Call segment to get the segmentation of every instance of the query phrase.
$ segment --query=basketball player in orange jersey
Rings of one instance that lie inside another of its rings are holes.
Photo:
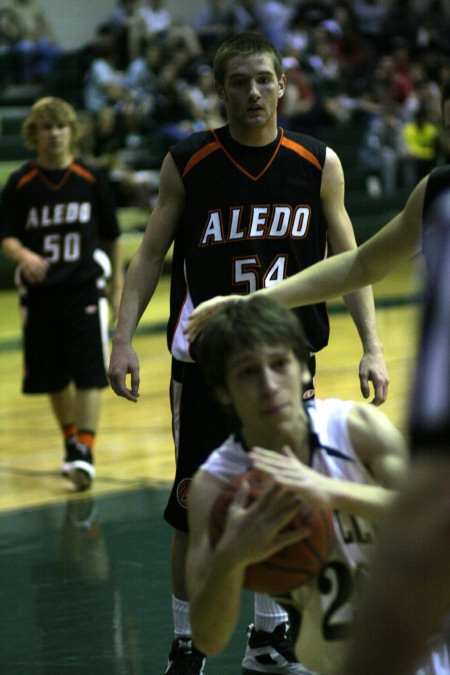
[[[110,383],[117,394],[135,402],[139,392],[139,362],[131,341],[139,321],[156,288],[167,251],[174,241],[171,281],[171,309],[168,328],[168,342],[172,357],[171,399],[177,463],[176,476],[164,517],[174,529],[172,556],[173,608],[175,636],[166,674],[203,673],[204,659],[192,646],[185,578],[187,539],[186,497],[193,474],[209,453],[227,437],[229,429],[225,415],[209,394],[183,331],[192,307],[218,294],[247,293],[272,284],[325,257],[329,246],[334,253],[356,247],[353,230],[344,203],[344,180],[341,162],[332,149],[313,137],[280,129],[277,124],[277,105],[286,90],[281,55],[263,35],[251,34],[235,36],[218,48],[214,64],[216,90],[227,111],[228,124],[218,129],[200,132],[171,147],[161,169],[159,197],[139,249],[128,268],[109,368]],[[363,396],[370,396],[369,380],[374,384],[374,403],[381,404],[387,396],[388,380],[376,326],[372,290],[368,288],[345,298],[360,336],[364,353],[359,367]],[[320,304],[301,312],[313,368],[314,355],[328,343],[329,327],[325,304]],[[270,634],[288,618],[275,603],[258,595],[255,622],[258,628]],[[276,664],[254,660],[253,672],[301,675],[302,669],[285,658],[280,650],[292,657],[285,641],[279,647]],[[314,394],[311,384],[306,395]],[[266,650],[274,655],[273,644]],[[264,647],[259,643],[257,656]],[[125,381],[131,375],[130,387]]]
[[[301,403],[302,382],[307,376],[308,353],[298,319],[291,312],[272,300],[255,295],[246,302],[229,305],[206,323],[198,344],[199,361],[220,402],[231,409],[238,419],[237,429],[204,463],[194,477],[189,496],[189,546],[187,572],[194,642],[206,654],[218,654],[226,645],[238,618],[245,568],[250,564],[263,560],[295,538],[295,532],[280,533],[299,508],[297,496],[316,506],[334,510],[336,544],[317,578],[307,585],[291,593],[293,606],[302,612],[302,621],[296,654],[306,668],[330,675],[338,673],[351,631],[359,592],[364,585],[369,560],[375,540],[374,523],[381,522],[408,463],[404,438],[386,416],[372,406],[334,399]],[[239,490],[232,501],[221,539],[212,547],[209,538],[208,526],[212,508],[225,483],[248,470],[252,465],[266,472],[272,480],[269,486],[249,508],[245,508],[248,485]]]
[[[19,292],[23,317],[24,351],[24,368],[23,391],[27,394],[46,393],[63,436],[65,453],[61,471],[77,489],[87,489],[95,475],[93,449],[100,409],[100,390],[107,386],[105,359],[107,355],[107,292],[114,310],[118,311],[123,275],[120,257],[119,231],[111,191],[100,172],[74,156],[74,148],[78,133],[78,121],[73,107],[60,98],[46,97],[36,101],[25,120],[23,129],[26,143],[37,152],[36,159],[26,163],[11,175],[2,193],[0,209],[0,234],[3,252],[18,265],[15,277]]]

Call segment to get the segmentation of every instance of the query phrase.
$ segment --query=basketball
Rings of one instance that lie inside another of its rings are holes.
[[[302,516],[296,516],[287,527],[293,529],[307,525],[312,529],[308,538],[294,543],[282,549],[266,560],[249,566],[246,571],[244,586],[248,590],[276,595],[288,592],[305,584],[318,575],[330,552],[335,540],[332,511],[316,509]],[[244,478],[249,481],[250,489],[248,505],[258,496],[262,487],[261,475],[256,470],[250,470],[228,483],[218,497],[211,511],[209,522],[209,535],[212,546],[220,539],[229,505],[237,489]]]

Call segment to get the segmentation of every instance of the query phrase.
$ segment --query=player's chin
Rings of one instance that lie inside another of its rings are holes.
[[[288,403],[283,403],[264,408],[262,416],[267,419],[274,421],[282,421],[291,418],[291,405]]]

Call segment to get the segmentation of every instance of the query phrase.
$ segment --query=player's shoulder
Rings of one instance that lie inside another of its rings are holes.
[[[332,398],[320,399],[314,399],[311,403],[307,403],[306,406],[308,412],[314,416],[323,416],[332,417],[336,415],[348,415],[351,410],[358,404],[352,400],[342,399],[331,397]]]
[[[283,145],[289,149],[295,150],[296,146],[316,158],[322,168],[323,167],[328,145],[327,147],[326,143],[311,135],[290,130],[284,129],[283,132]],[[304,152],[300,152],[301,155],[305,157]]]
[[[106,178],[104,172],[101,168],[96,166],[92,163],[87,162],[83,159],[79,157],[75,157],[70,164],[70,170],[82,179],[92,183],[96,183],[100,181],[104,181]]]
[[[36,162],[33,160],[28,160],[10,173],[7,180],[7,185],[11,187],[18,187],[23,184],[32,179],[38,172],[38,168]]]
[[[336,442],[336,438],[346,435],[348,426],[349,419],[355,403],[354,401],[335,398],[329,398],[325,399],[315,399],[305,404],[312,430],[323,440],[327,443]]]
[[[204,130],[195,132],[184,139],[170,146],[169,151],[177,163],[179,159],[188,159],[193,155],[204,148],[206,146],[216,140],[212,130]]]

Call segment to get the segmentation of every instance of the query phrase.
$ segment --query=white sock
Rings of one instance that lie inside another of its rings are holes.
[[[254,624],[256,630],[262,630],[266,632],[273,632],[279,624],[288,622],[289,618],[287,612],[276,602],[268,595],[260,593],[255,593],[254,598]]]
[[[175,637],[191,637],[192,635],[190,619],[190,610],[189,603],[186,601],[178,599],[172,594],[172,608],[174,628],[174,633]]]

